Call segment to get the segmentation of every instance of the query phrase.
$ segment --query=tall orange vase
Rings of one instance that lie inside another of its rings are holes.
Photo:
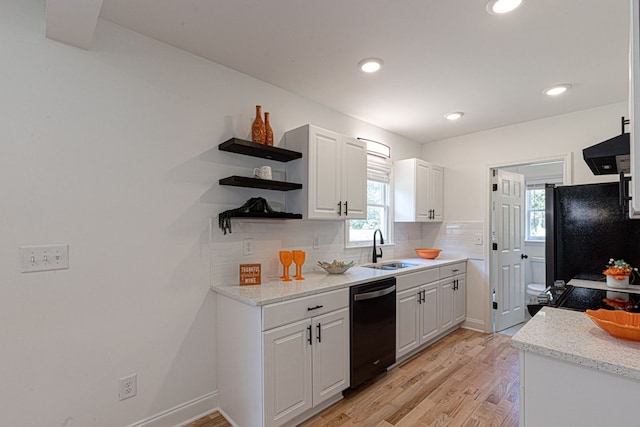
[[[265,125],[261,117],[262,116],[261,107],[260,105],[256,105],[256,116],[253,122],[252,127],[252,141],[258,143],[263,144],[265,143],[266,133]]]
[[[265,144],[269,146],[273,146],[274,144],[274,138],[273,131],[270,125],[269,116],[269,112],[265,112],[265,122],[264,120],[265,128]]]

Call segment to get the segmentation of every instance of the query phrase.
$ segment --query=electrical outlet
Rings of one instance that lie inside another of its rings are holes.
[[[315,250],[319,249],[320,245],[319,240],[319,236],[315,235],[313,237],[313,249]]]
[[[119,383],[119,398],[121,401],[135,396],[137,395],[137,374],[133,374],[126,377],[120,378]]]
[[[247,238],[243,240],[243,255],[247,256],[253,254],[253,239],[249,238]]]

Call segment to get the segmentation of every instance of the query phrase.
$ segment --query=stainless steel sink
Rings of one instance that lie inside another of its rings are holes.
[[[363,267],[376,269],[383,270],[396,270],[416,266],[416,264],[413,264],[401,262],[388,262],[390,263],[371,264],[363,265]]]

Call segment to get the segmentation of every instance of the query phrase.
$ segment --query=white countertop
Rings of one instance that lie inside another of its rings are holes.
[[[216,292],[245,303],[259,306],[343,288],[381,278],[397,276],[425,269],[447,265],[459,262],[467,262],[466,258],[428,260],[419,258],[407,258],[409,259],[386,260],[380,263],[399,261],[417,265],[416,266],[395,270],[380,270],[358,266],[352,267],[343,274],[313,273],[304,274],[305,280],[299,281],[284,282],[277,278],[269,278],[260,285],[245,286],[233,285],[211,285],[212,290]]]
[[[618,292],[623,292],[640,294],[640,285],[631,285],[627,288],[612,288],[607,286],[605,282],[575,279],[573,279],[568,282],[568,285],[579,287],[595,289]]]
[[[536,314],[512,339],[512,345],[521,350],[528,351],[595,369],[635,379],[640,381],[640,343],[621,340],[611,336],[592,322],[583,312],[545,307]]]

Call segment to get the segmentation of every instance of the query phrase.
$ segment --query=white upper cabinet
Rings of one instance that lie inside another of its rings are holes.
[[[285,146],[289,149],[301,152],[303,156],[301,160],[286,164],[287,179],[302,183],[303,187],[301,191],[291,192],[286,197],[287,211],[301,213],[304,219],[366,219],[366,207],[367,169],[366,144],[362,141],[310,125],[306,125],[285,133]]]
[[[443,221],[444,200],[444,169],[442,166],[431,164],[430,196],[430,205],[433,210],[432,221],[441,222]]]
[[[345,219],[367,219],[367,154],[366,143],[355,138],[343,137],[342,176],[343,176],[342,187],[343,215]]]
[[[394,174],[395,222],[441,222],[443,218],[443,212],[444,204],[443,199],[444,167],[418,159],[413,158],[394,162]]]

